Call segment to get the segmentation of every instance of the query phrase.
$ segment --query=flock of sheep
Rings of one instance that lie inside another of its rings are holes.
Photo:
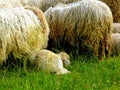
[[[102,60],[104,56],[108,57],[110,55],[119,55],[120,51],[120,23],[119,25],[120,19],[120,1],[118,0],[0,0],[0,64],[1,64],[7,60],[10,53],[11,55],[11,52],[15,59],[24,59],[25,63],[28,59],[29,60],[35,65],[36,69],[40,69],[50,71],[48,72],[53,72],[59,75],[60,74],[64,74],[69,73],[71,72],[64,68],[65,67],[69,65],[70,65],[70,56],[66,53],[71,53],[70,52],[75,50],[78,49],[79,53],[85,52],[86,48],[89,50],[89,49],[93,50],[94,55],[98,57],[99,60]],[[50,51],[53,48],[61,48],[65,50],[66,52],[61,52],[57,54],[51,51]],[[49,51],[46,48],[50,49]]]

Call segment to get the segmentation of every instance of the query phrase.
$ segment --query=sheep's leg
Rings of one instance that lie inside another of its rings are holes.
[[[4,48],[2,48],[4,49],[0,48],[0,64],[3,64],[3,61],[6,61],[8,55],[6,55],[6,50],[5,52]]]
[[[104,56],[104,49],[105,51],[104,46],[104,42],[100,41],[99,46],[98,54],[98,58],[101,62]]]
[[[27,59],[25,57],[23,60],[23,70],[26,71],[27,67],[26,68],[27,63]]]
[[[105,54],[106,58],[108,58],[110,54],[111,44],[110,45],[111,41],[111,34],[107,34],[106,36],[105,45]]]
[[[108,58],[110,54],[110,45],[106,46],[105,47],[105,54],[106,58]],[[108,50],[108,48],[109,48],[109,49]]]

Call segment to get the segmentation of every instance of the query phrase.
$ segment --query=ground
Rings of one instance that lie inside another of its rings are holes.
[[[25,71],[19,68],[16,70],[17,69],[9,70],[5,69],[0,71],[0,89],[3,90],[120,90],[120,61],[119,59],[120,57],[112,57],[107,60],[105,60],[102,62],[97,62],[93,60],[89,61],[88,62],[86,57],[86,61],[84,60],[85,61],[81,60],[84,59],[79,57],[71,61],[71,65],[67,68],[72,72],[70,74],[62,75],[49,74],[49,73],[42,71],[38,71],[31,69]]]

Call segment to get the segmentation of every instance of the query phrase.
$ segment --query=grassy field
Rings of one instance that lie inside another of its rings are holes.
[[[14,70],[16,69],[10,70],[5,69],[0,71],[0,90],[120,90],[120,57],[115,57],[113,58],[109,58],[109,60],[104,60],[103,62],[99,62],[99,63],[93,60],[87,61],[87,57],[85,62],[85,60],[81,60],[84,58],[79,58],[72,60],[71,64],[72,65],[67,68],[72,72],[70,74],[55,76],[57,75],[46,73],[48,72],[40,71],[36,71],[32,69],[33,70],[24,71],[21,69]]]

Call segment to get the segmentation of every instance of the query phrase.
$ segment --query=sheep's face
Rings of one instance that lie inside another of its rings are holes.
[[[60,52],[59,54],[63,62],[63,65],[66,66],[70,65],[70,57],[67,53],[63,52]]]

